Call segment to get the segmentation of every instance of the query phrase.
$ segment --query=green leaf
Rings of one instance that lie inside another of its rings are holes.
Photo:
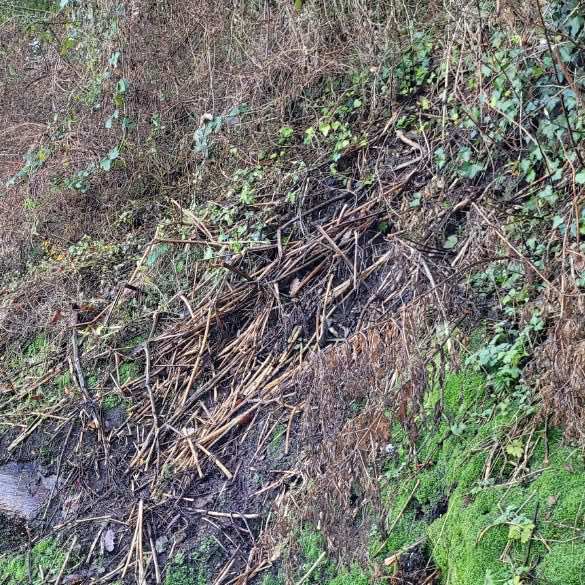
[[[519,540],[523,545],[529,542],[532,536],[535,527],[534,523],[523,517],[520,517],[515,519],[513,523],[510,525],[508,537],[511,540]]]
[[[125,116],[122,120],[122,126],[124,130],[132,130],[136,128],[136,123],[130,118]]]
[[[585,184],[585,168],[575,175],[575,182],[580,185],[581,185]]]
[[[466,430],[467,426],[465,423],[461,422],[455,422],[451,427],[451,432],[456,436],[461,436],[464,432]]]
[[[458,241],[458,237],[454,234],[449,236],[443,244],[444,249],[450,249],[454,248],[457,245]]]
[[[428,98],[423,96],[419,101],[419,104],[422,110],[429,110],[431,106],[431,104]]]
[[[446,155],[445,149],[441,147],[435,150],[434,155],[435,161],[439,169],[443,168],[445,166],[447,158]]]
[[[544,189],[537,193],[537,196],[542,199],[551,204],[555,203],[558,197],[556,193],[555,194],[553,190],[551,185],[547,185]]]
[[[108,159],[110,158],[105,158],[100,161],[100,168],[105,171],[109,171],[111,168],[112,164],[112,160]]]
[[[320,123],[319,125],[319,129],[323,136],[327,137],[331,130],[331,125],[328,123]]]
[[[113,161],[119,158],[119,147],[115,147],[110,150],[107,156],[100,161],[100,166],[103,170],[108,171],[111,169]]]
[[[413,198],[408,205],[412,208],[416,208],[420,207],[422,200],[422,194],[421,192],[418,192],[414,193]]]
[[[293,128],[292,128],[288,126],[284,126],[286,127],[282,127],[279,131],[279,138],[281,142],[285,142],[286,141],[292,137],[294,132]]]
[[[121,94],[125,94],[128,91],[129,85],[128,81],[123,78],[118,81],[116,85],[116,89],[117,93]]]
[[[113,52],[109,59],[109,65],[115,68],[117,67],[119,59],[121,55],[122,54],[119,51]]]
[[[564,219],[563,217],[559,215],[555,215],[553,219],[553,221],[552,228],[555,229],[559,228],[560,226],[564,225]]]
[[[37,155],[37,157],[40,162],[42,162],[46,161],[49,155],[49,151],[44,147],[42,147],[38,150]]]
[[[524,452],[524,448],[522,443],[520,439],[514,439],[511,443],[506,446],[506,452],[513,457],[518,459],[522,456]]]

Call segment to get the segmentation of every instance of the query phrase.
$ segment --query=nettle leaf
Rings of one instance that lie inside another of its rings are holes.
[[[471,161],[471,157],[472,153],[470,148],[463,148],[460,152],[459,157],[462,161],[467,162]]]
[[[464,162],[458,169],[460,174],[464,177],[471,179],[473,179],[484,170],[484,165],[477,163]]]
[[[288,126],[283,126],[279,131],[279,138],[283,141],[285,141],[289,139],[293,136],[294,132],[293,128],[292,128]]]
[[[447,159],[446,153],[444,148],[440,148],[436,149],[434,153],[435,162],[437,165],[439,169],[441,169],[445,166]]]
[[[417,208],[421,206],[422,200],[422,193],[420,192],[415,192],[412,199],[408,205],[412,208]]]

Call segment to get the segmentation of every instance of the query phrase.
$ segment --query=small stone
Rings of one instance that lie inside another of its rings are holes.
[[[160,554],[164,553],[166,551],[168,544],[168,537],[164,536],[160,536],[162,537],[157,538],[155,542],[155,548],[157,553]]]
[[[104,550],[111,554],[114,551],[115,545],[115,534],[113,530],[109,527],[102,535],[102,543]]]

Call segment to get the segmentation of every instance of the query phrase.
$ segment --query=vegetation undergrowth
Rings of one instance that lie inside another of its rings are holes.
[[[55,540],[47,538],[34,545],[29,554],[7,555],[0,557],[0,582],[10,585],[21,585],[25,583],[32,583],[36,585],[41,585],[57,577],[64,565],[66,557],[66,553]],[[70,557],[70,561],[74,564],[74,559]]]
[[[481,364],[481,356],[493,346],[493,339],[470,356],[462,371],[448,373],[443,384],[437,384],[429,394],[425,406],[430,420],[439,402],[443,404],[440,423],[430,422],[423,427],[413,456],[407,437],[396,429],[397,451],[385,471],[386,500],[390,510],[385,525],[392,528],[385,539],[374,544],[374,553],[390,555],[405,551],[424,541],[429,557],[441,570],[441,583],[461,585],[471,583],[503,583],[516,584],[533,582],[575,584],[583,582],[584,567],[581,561],[584,514],[585,467],[582,451],[564,441],[561,429],[548,426],[546,419],[538,418],[533,393],[519,382],[502,389]],[[503,368],[491,370],[497,376],[502,376]]]
[[[464,584],[581,583],[585,579],[582,506],[585,421],[581,399],[585,273],[584,145],[585,22],[579,1],[446,3],[445,9],[422,2],[236,2],[229,6],[205,2],[195,16],[178,0],[127,3],[29,0],[0,9],[2,31],[3,137],[10,146],[0,161],[2,227],[0,325],[0,436],[2,461],[34,459],[83,489],[90,504],[110,489],[119,497],[114,555],[94,554],[129,581],[144,572],[171,585],[211,583],[222,566],[234,581],[252,572],[263,585],[292,582],[358,585],[383,581]],[[41,581],[55,577],[65,559],[53,540],[42,540],[26,559],[20,554],[0,561],[0,579]],[[334,363],[331,355],[349,346],[344,368],[278,396],[286,369],[293,381],[304,361]],[[383,339],[367,359],[369,378],[356,366],[372,331],[386,332],[388,322],[401,329],[403,355]],[[98,543],[83,533],[80,546],[90,559]],[[173,540],[171,554],[156,542],[157,529]],[[223,544],[200,545],[205,529]],[[311,427],[311,415],[323,408],[323,420]],[[60,445],[60,458],[50,451],[46,438]],[[278,540],[281,562],[268,545]]]

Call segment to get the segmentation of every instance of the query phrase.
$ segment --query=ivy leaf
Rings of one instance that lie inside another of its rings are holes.
[[[585,184],[585,168],[575,175],[575,182],[580,185],[581,185]]]
[[[552,186],[548,185],[536,195],[550,204],[554,204],[558,198],[557,194],[553,192]]]
[[[115,147],[111,149],[107,156],[100,161],[100,168],[105,171],[109,171],[111,169],[113,161],[119,158],[119,147]]]
[[[570,19],[568,25],[569,23],[572,38],[575,40],[580,30],[585,22],[584,16],[578,15]]]
[[[563,217],[559,215],[555,215],[553,219],[553,221],[552,228],[555,229],[559,228],[559,227],[564,225],[564,219]]]
[[[100,168],[105,171],[109,171],[110,170],[112,165],[112,161],[108,158],[105,158],[100,161]]]
[[[117,93],[121,94],[125,94],[128,91],[129,85],[128,81],[123,78],[118,81],[116,85],[116,89]]]
[[[328,123],[320,123],[319,128],[320,132],[324,135],[323,136],[327,137],[331,130],[331,125]]]

